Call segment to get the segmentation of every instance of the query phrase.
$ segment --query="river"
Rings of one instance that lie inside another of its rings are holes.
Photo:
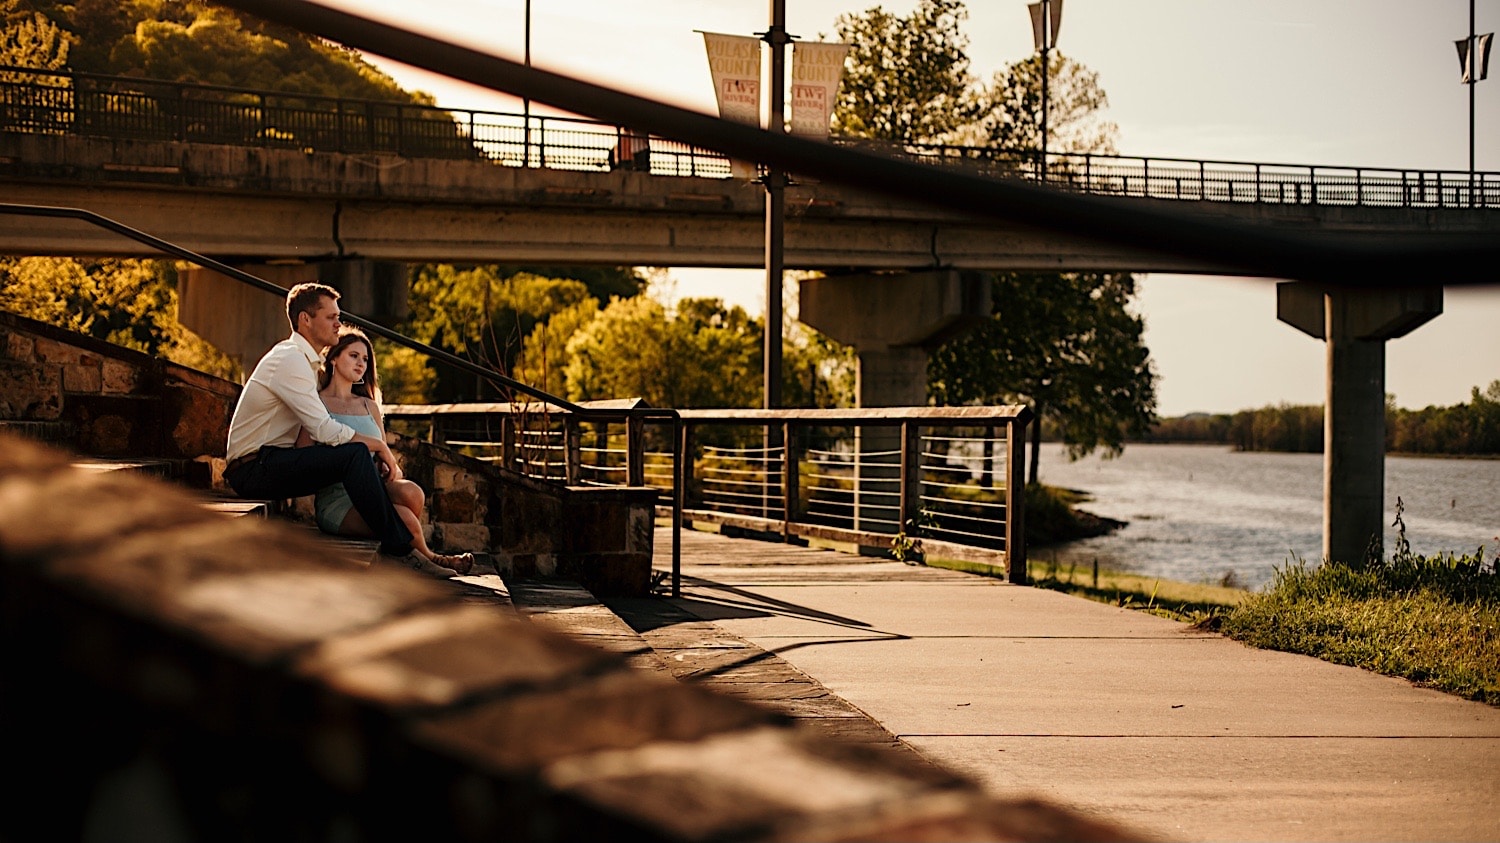
[[[1096,454],[1070,464],[1060,443],[1043,443],[1039,471],[1042,483],[1084,491],[1093,497],[1081,509],[1129,523],[1113,534],[1030,551],[1033,572],[1053,561],[1086,570],[1097,557],[1102,566],[1180,581],[1218,583],[1231,573],[1238,584],[1254,588],[1272,580],[1274,569],[1298,558],[1314,563],[1321,558],[1322,500],[1322,455],[1231,451],[1225,446],[1132,444],[1119,459],[1105,460]],[[1406,537],[1415,553],[1428,555],[1440,552],[1472,553],[1482,544],[1488,559],[1500,551],[1500,460],[1387,457],[1386,462],[1386,553],[1393,549],[1397,534],[1392,527],[1397,497],[1402,499]]]

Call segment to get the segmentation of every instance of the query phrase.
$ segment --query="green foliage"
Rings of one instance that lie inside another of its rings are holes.
[[[861,14],[842,14],[835,22],[838,40],[852,45],[833,118],[833,132],[842,135],[900,142],[939,140],[976,120],[984,110],[969,71],[968,41],[959,28],[968,15],[962,0],[921,0],[908,17],[898,17],[877,6]]]
[[[1115,154],[1118,126],[1101,118],[1100,113],[1108,107],[1107,95],[1099,83],[1098,73],[1054,50],[1049,59],[1047,144],[1048,150]],[[977,121],[955,134],[948,142],[988,146],[1012,150],[1038,150],[1042,147],[1041,124],[1041,56],[1034,55],[999,70],[979,95],[984,104],[984,111]]]
[[[1332,561],[1309,571],[1303,559],[1277,569],[1270,589],[1243,603],[1222,622],[1222,631],[1254,646],[1296,652],[1401,677],[1469,698],[1500,706],[1500,556],[1486,561],[1483,546],[1471,555],[1440,554],[1426,557],[1413,554],[1406,538],[1402,501],[1398,496],[1396,510],[1397,543],[1389,560],[1374,558],[1353,565]]]
[[[1254,646],[1299,653],[1396,676],[1468,698],[1500,706],[1500,596],[1493,561],[1487,564],[1478,555],[1413,558],[1399,563],[1358,568],[1334,562],[1309,569],[1302,560],[1278,569],[1269,590],[1251,597],[1223,620],[1222,632]]]
[[[1157,442],[1190,442],[1228,444],[1240,450],[1317,453],[1323,450],[1323,406],[1281,404],[1231,414],[1198,414],[1159,421],[1138,441]],[[1385,412],[1387,451],[1407,454],[1500,455],[1500,380],[1496,380],[1483,391],[1473,386],[1469,403],[1449,406],[1430,406],[1420,410],[1398,408],[1389,402]]]
[[[640,296],[630,299],[615,299],[568,342],[566,372],[568,397],[575,400],[638,397],[655,407],[753,407],[759,400],[761,326],[740,307],[726,308],[719,299],[683,299],[673,315],[652,298]]]
[[[63,30],[41,12],[24,9],[20,0],[0,0],[0,65],[56,70],[66,66],[71,44]]]
[[[136,0],[127,4],[112,0],[79,0],[73,4],[51,0],[19,0],[20,7],[44,16],[62,29],[70,43],[69,66],[79,71],[297,93],[432,104],[429,95],[404,93],[395,81],[363,60],[356,52],[285,27],[269,24],[244,14],[196,0]]]
[[[929,393],[938,405],[1025,403],[1031,405],[1039,423],[1055,413],[1070,457],[1074,460],[1102,447],[1109,455],[1119,454],[1128,438],[1145,434],[1154,418],[1157,376],[1142,338],[1145,323],[1127,308],[1136,288],[1129,274],[1045,274],[1013,273],[995,276],[993,283],[993,317],[987,324],[939,348],[928,361]],[[1033,447],[1027,483],[1036,482],[1038,449]]]
[[[169,261],[27,257],[23,258],[0,258],[0,309],[173,361],[233,380],[239,373],[235,363],[177,322],[176,272]]]
[[[1491,455],[1500,454],[1500,380],[1494,380],[1482,392],[1478,386],[1471,388],[1470,402],[1447,407],[1429,406],[1420,410],[1399,409],[1388,406],[1386,416],[1386,441],[1388,450],[1403,453]]]

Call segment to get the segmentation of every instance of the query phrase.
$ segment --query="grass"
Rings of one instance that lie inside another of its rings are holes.
[[[1500,705],[1500,580],[1493,562],[1486,566],[1481,552],[1468,556],[1402,557],[1365,566],[1330,564],[1309,568],[1301,559],[1278,570],[1270,589],[1255,594],[1222,619],[1219,631],[1253,646],[1315,656],[1328,661],[1409,679],[1415,683],[1492,705]]]

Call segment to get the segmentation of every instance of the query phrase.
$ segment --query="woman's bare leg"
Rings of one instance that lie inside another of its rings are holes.
[[[394,510],[413,535],[412,548],[425,558],[431,561],[435,555],[425,542],[425,538],[419,518],[412,510],[399,503],[393,503]],[[359,537],[370,537],[372,533],[356,510],[351,509],[341,524],[339,530],[340,535]]]
[[[387,483],[386,488],[392,503],[399,506],[404,506],[413,512],[420,521],[425,504],[425,494],[419,485],[409,480],[404,479]]]

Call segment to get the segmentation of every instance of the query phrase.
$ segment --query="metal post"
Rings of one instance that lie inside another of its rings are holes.
[[[766,311],[764,339],[764,373],[763,406],[767,409],[778,409],[782,403],[782,333],[783,232],[785,173],[773,168],[765,174],[766,203],[765,228]],[[769,97],[768,130],[774,133],[784,133],[785,46],[790,39],[785,30],[785,0],[770,0],[771,26],[762,38],[770,47]]]
[[[915,538],[920,528],[915,523],[921,509],[921,447],[919,426],[914,421],[902,421],[900,428],[901,441],[900,454],[901,464],[899,486],[898,515],[898,532],[910,531],[909,536]]]
[[[1025,505],[1024,476],[1026,422],[1012,418],[1006,425],[1007,455],[1005,501],[1005,543],[1008,581],[1017,584],[1026,584],[1028,580],[1024,534]]]
[[[530,167],[530,98],[523,98],[523,167]],[[524,64],[528,69],[531,65],[531,0],[526,0],[524,7]]]
[[[1050,0],[1042,0],[1042,50],[1041,82],[1042,104],[1040,177],[1043,184],[1047,183],[1048,114],[1049,110],[1049,78],[1050,74],[1049,55],[1051,47]]]
[[[788,421],[783,424],[782,432],[783,440],[783,497],[784,501],[783,518],[783,541],[789,541],[791,534],[791,525],[799,506],[800,482],[798,461],[794,446],[794,428],[792,422]]]
[[[680,597],[681,575],[681,563],[680,554],[683,513],[687,503],[687,488],[693,474],[692,459],[692,437],[690,425],[686,421],[679,419],[675,422],[674,433],[675,446],[674,469],[676,476],[674,483],[673,525],[672,597]]]
[[[1469,16],[1470,22],[1468,41],[1469,133],[1469,189],[1470,207],[1474,207],[1475,149],[1475,90],[1479,68],[1475,52],[1477,45],[1475,33],[1475,0],[1470,0]]]
[[[644,419],[633,414],[626,418],[626,464],[627,486],[645,486],[644,465]]]

